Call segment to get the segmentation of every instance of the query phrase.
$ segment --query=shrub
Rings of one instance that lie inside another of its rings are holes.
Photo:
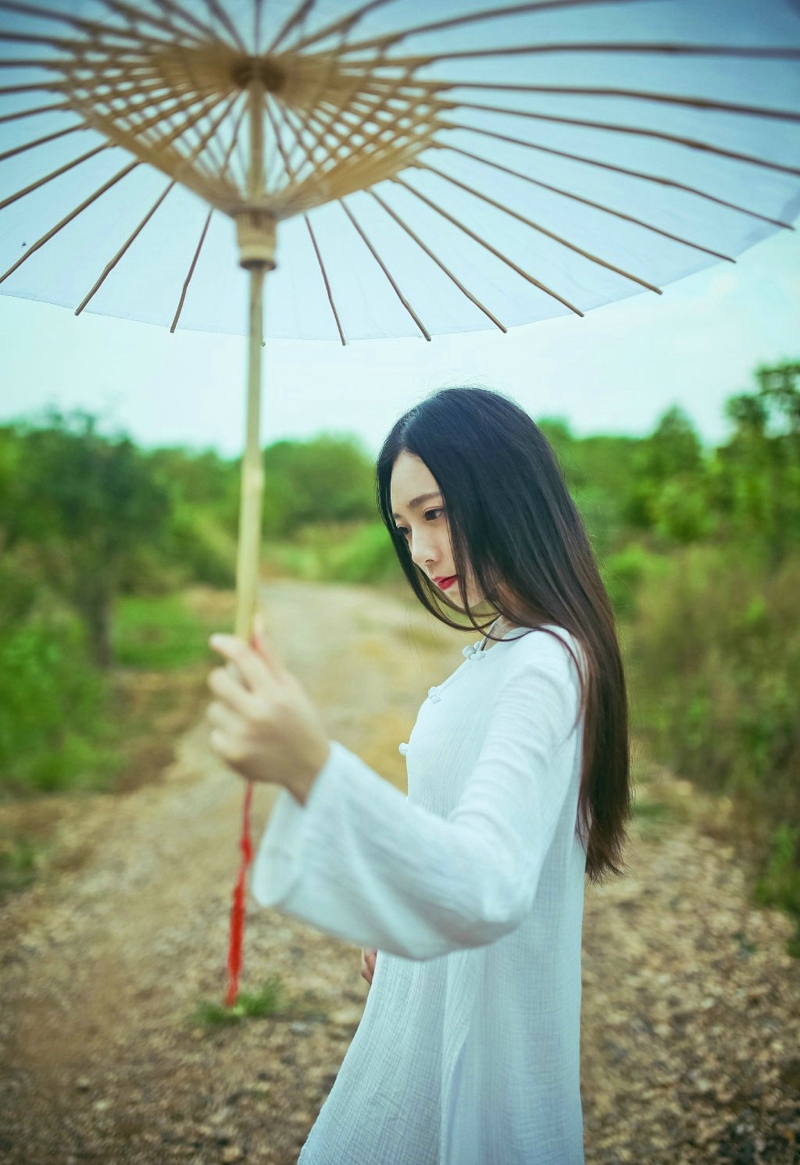
[[[308,525],[299,530],[292,542],[275,542],[267,538],[262,559],[268,569],[275,569],[287,575],[313,581],[340,581],[353,583],[381,585],[401,581],[402,575],[389,535],[381,522],[333,523]]]
[[[373,522],[356,527],[350,537],[343,540],[332,548],[328,563],[328,577],[340,581],[377,584],[401,580],[402,574],[395,550],[388,532],[381,522]]]
[[[0,787],[16,793],[55,791],[70,787],[100,788],[121,765],[121,759],[110,743],[108,708],[109,693],[104,679],[90,661],[85,631],[77,617],[52,606],[37,610],[20,623],[5,622],[0,639]]]
[[[800,626],[797,619],[797,596],[800,591],[800,560],[794,558],[772,573],[748,556],[714,547],[699,546],[678,550],[665,563],[664,573],[645,572],[638,591],[636,615],[630,627],[629,672],[637,694],[637,728],[647,737],[658,760],[699,784],[736,797],[763,841],[764,831],[785,820],[800,820],[800,792],[796,778],[800,759],[800,719],[797,714],[797,692],[800,688]]]
[[[115,655],[121,666],[157,670],[168,670],[194,663],[208,658],[207,633],[206,627],[189,609],[183,594],[170,594],[155,597],[124,596],[117,604],[112,635]]]
[[[601,563],[601,575],[608,592],[617,618],[633,617],[636,607],[636,597],[643,580],[649,571],[655,580],[662,577],[669,568],[663,557],[653,554],[638,544],[632,543],[619,552],[607,556]]]

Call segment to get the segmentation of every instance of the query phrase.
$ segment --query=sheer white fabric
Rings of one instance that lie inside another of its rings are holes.
[[[302,1165],[531,1165],[579,1165],[584,1159],[580,1080],[581,935],[586,857],[576,821],[584,721],[579,717],[579,680],[565,641],[581,656],[577,643],[564,629],[549,627],[558,635],[517,630],[486,651],[465,648],[466,660],[423,704],[405,750],[408,769],[407,799],[337,741],[303,808],[282,789],[257,852],[251,885],[255,898],[333,935],[379,952],[363,1018],[299,1159]]]

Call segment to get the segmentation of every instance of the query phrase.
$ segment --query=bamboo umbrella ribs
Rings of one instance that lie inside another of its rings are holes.
[[[415,0],[269,0],[48,0],[0,0],[0,292],[181,327],[247,332],[249,345],[246,430],[237,570],[236,634],[249,641],[256,607],[262,488],[260,417],[265,285],[269,334],[339,339],[498,328],[586,310],[634,293],[650,291],[713,262],[729,260],[772,232],[791,228],[800,206],[800,11],[781,0],[708,0],[547,0],[493,5],[477,0],[438,0],[427,21]],[[246,868],[249,860],[247,787],[242,867],[235,896],[228,1001],[236,1000]],[[238,245],[238,267],[231,253],[221,222]],[[172,302],[166,299],[171,273],[178,273]],[[242,279],[249,284],[249,312],[244,311]]]

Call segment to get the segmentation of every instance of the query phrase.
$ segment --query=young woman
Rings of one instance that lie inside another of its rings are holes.
[[[302,690],[269,648],[224,636],[214,645],[240,669],[241,681],[218,669],[209,682],[222,701],[209,709],[215,750],[241,775],[283,784],[257,854],[251,887],[257,900],[362,947],[362,966],[373,981],[359,1028],[301,1153],[300,1165],[578,1165],[584,1161],[580,1076],[581,935],[585,881],[623,872],[622,852],[631,805],[626,689],[613,615],[582,523],[545,437],[524,411],[501,394],[475,387],[438,390],[399,419],[385,441],[377,465],[378,502],[406,576],[420,603],[448,625],[485,631],[456,672],[428,693],[407,744],[408,798],[338,742],[329,742]]]

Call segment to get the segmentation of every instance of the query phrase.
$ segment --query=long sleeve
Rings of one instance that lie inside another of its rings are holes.
[[[332,742],[331,753],[302,807],[285,789],[280,791],[260,844],[253,870],[252,893],[261,905],[275,907],[343,940],[423,961],[460,949],[485,945],[514,930],[532,907],[542,867],[570,788],[578,706],[578,679],[567,649],[548,635],[530,635],[519,641],[494,695],[488,731],[455,809],[445,819],[413,803],[337,741]]]

